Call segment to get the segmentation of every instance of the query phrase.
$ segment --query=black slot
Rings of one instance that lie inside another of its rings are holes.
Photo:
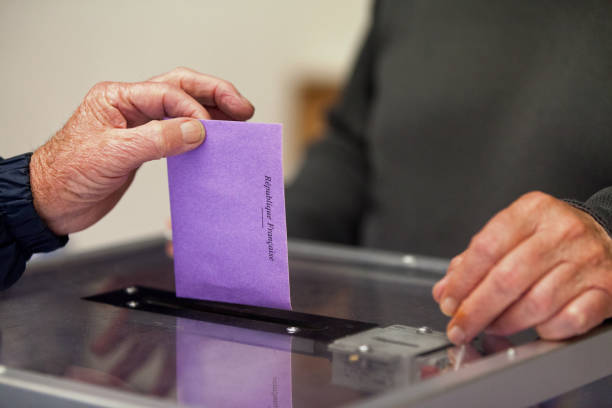
[[[328,342],[378,326],[370,323],[270,308],[183,298],[179,298],[172,292],[149,288],[140,286],[136,286],[83,298],[88,300],[131,309],[163,314],[256,330],[270,332],[318,341]],[[294,327],[298,329],[295,333],[288,333],[288,327]]]

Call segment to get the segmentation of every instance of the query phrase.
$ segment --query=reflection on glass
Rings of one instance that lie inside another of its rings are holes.
[[[179,318],[177,324],[177,342],[176,346],[177,364],[177,388],[179,402],[188,405],[223,407],[245,407],[252,406],[292,408],[291,360],[291,337],[287,336],[187,319]]]
[[[129,323],[129,310],[117,310],[110,322],[104,329],[89,342],[88,351],[79,365],[74,363],[66,368],[64,376],[82,382],[161,397],[172,397],[175,386],[175,358],[174,335],[169,336],[167,332],[143,327],[138,331]]]

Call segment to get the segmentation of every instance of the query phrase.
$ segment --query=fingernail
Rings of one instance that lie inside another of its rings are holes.
[[[440,304],[440,309],[442,313],[449,317],[453,315],[456,310],[457,306],[457,302],[454,299],[450,297],[445,297]]]
[[[204,136],[204,128],[201,122],[192,120],[184,123],[180,126],[184,142],[188,144],[194,144],[199,142],[203,140]]]
[[[465,339],[465,334],[462,329],[458,326],[453,326],[448,332],[447,336],[452,343],[459,345],[464,343]]]
[[[446,285],[447,277],[444,277],[438,282],[434,285],[432,293],[434,298],[436,302],[439,302],[441,296]]]

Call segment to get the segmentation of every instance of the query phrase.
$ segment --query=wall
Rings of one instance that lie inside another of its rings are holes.
[[[294,99],[295,84],[303,77],[318,76],[341,79],[349,68],[369,19],[370,4],[369,0],[312,0],[307,2],[274,0],[174,1],[0,1],[0,36],[2,95],[0,102],[0,155],[5,157],[35,149],[63,125],[92,85],[102,80],[123,81],[138,81],[182,65],[231,80],[256,106],[255,121],[285,123],[285,172],[291,178],[299,162],[300,154],[290,135],[295,128]],[[141,168],[132,187],[112,213],[93,227],[71,237],[70,250],[81,250],[160,234],[169,210],[165,161],[147,164]]]

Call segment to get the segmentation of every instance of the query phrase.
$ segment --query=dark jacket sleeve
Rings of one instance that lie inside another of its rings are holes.
[[[56,236],[39,216],[34,207],[30,181],[30,173],[29,168],[31,153],[21,155],[6,159],[0,158],[0,290],[7,288],[17,281],[24,271],[26,262],[34,253],[51,251],[63,246],[68,242],[68,236]]]
[[[296,179],[286,190],[287,222],[289,237],[353,244],[358,243],[360,221],[367,205],[367,187],[369,174],[366,138],[365,134],[371,102],[375,95],[374,85],[372,80],[374,67],[377,37],[376,30],[376,7],[375,5],[374,21],[359,55],[353,72],[337,106],[328,115],[328,129],[322,141],[314,145],[308,153],[302,168]]]
[[[566,200],[571,204],[578,208],[579,208],[588,213],[596,219],[606,230],[612,237],[612,187],[608,187],[599,191],[593,195],[586,201],[584,203],[572,200]]]
[[[26,262],[32,255],[19,246],[14,238],[9,231],[1,216],[0,217],[0,290],[7,288],[17,281],[22,274],[25,268]]]

